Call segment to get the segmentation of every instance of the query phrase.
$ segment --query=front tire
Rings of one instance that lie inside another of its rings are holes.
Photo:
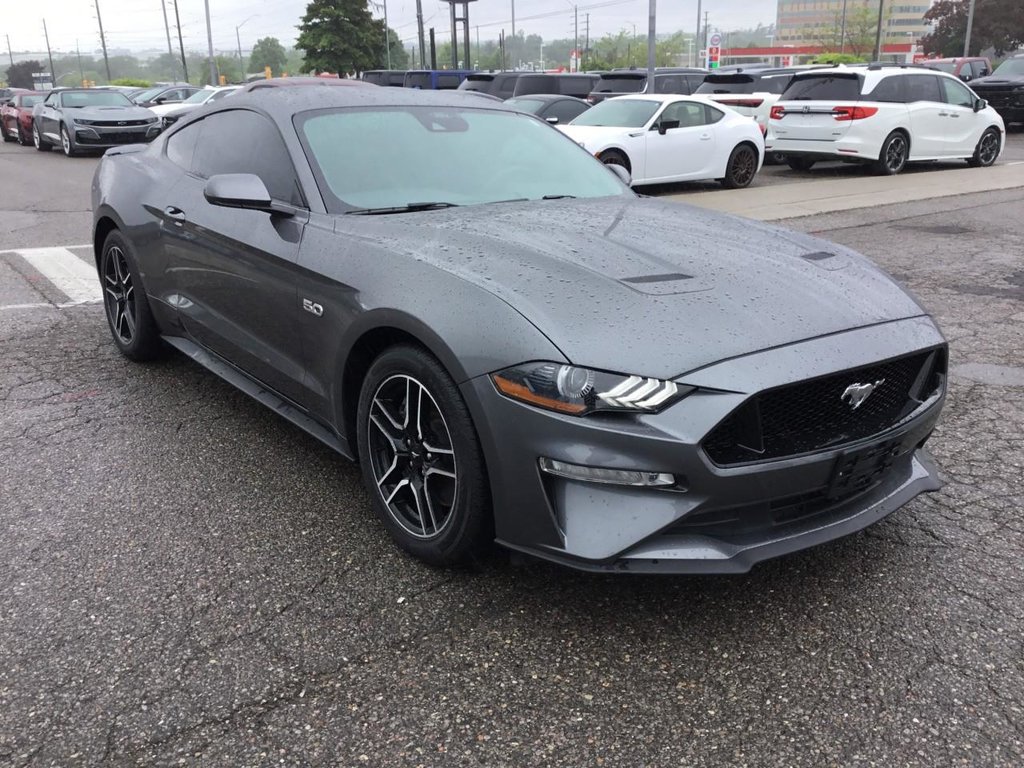
[[[42,136],[37,123],[33,122],[32,135],[34,145],[37,151],[44,152],[49,152],[52,148],[50,144],[48,144]]]
[[[628,157],[622,152],[618,150],[608,150],[600,154],[598,159],[603,163],[607,165],[617,165],[622,167],[631,173],[631,164]]]
[[[747,144],[739,144],[733,151],[728,162],[725,176],[721,181],[724,188],[735,189],[749,187],[757,172],[759,159],[757,150]]]
[[[976,148],[973,156],[968,160],[968,164],[972,167],[988,167],[994,164],[1000,153],[1001,137],[1000,132],[995,128],[990,127],[983,134]]]
[[[357,413],[357,436],[361,468],[375,511],[397,544],[412,555],[433,565],[448,566],[471,560],[493,537],[493,524],[485,464],[470,414],[453,380],[435,358],[418,347],[403,345],[388,349],[373,362],[362,384]]]
[[[126,238],[115,229],[107,237],[103,245],[100,261],[100,276],[105,312],[114,343],[125,357],[138,362],[151,360],[160,356],[164,348],[141,281],[136,260]]]
[[[66,126],[61,125],[60,132],[62,150],[66,157],[75,157],[78,153],[68,131]]]
[[[882,146],[879,158],[873,166],[876,173],[880,175],[896,175],[903,171],[908,161],[910,144],[906,134],[900,131],[894,131],[886,139]]]

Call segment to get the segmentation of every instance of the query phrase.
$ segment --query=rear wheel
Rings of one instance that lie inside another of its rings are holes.
[[[37,151],[47,152],[52,149],[51,145],[47,143],[40,133],[38,125],[33,121],[32,134],[33,143]]]
[[[886,139],[882,146],[879,158],[874,164],[874,170],[880,175],[896,175],[905,169],[909,155],[909,141],[906,135],[899,131],[894,131]]]
[[[631,165],[627,156],[622,152],[618,150],[607,150],[599,155],[598,159],[605,164],[610,165],[617,165],[623,167],[628,171],[631,171]]]
[[[435,565],[451,565],[471,559],[493,538],[491,509],[484,460],[469,412],[454,382],[437,360],[420,348],[403,345],[387,350],[372,363],[361,388],[357,419],[357,431],[360,464],[375,510],[397,544],[418,558]]]
[[[147,361],[160,356],[164,348],[139,277],[138,267],[126,238],[115,229],[107,237],[104,243],[100,261],[100,276],[105,312],[114,342],[123,355],[135,361]]]
[[[816,161],[814,159],[796,156],[785,156],[785,162],[792,170],[804,172],[808,171],[814,166]]]
[[[1001,136],[997,128],[989,128],[983,134],[976,148],[973,156],[968,160],[968,164],[972,167],[987,167],[992,165],[999,155],[1001,142]]]
[[[758,151],[748,144],[741,144],[734,149],[727,164],[726,176],[720,181],[725,188],[732,189],[744,188],[750,185],[758,169]]]

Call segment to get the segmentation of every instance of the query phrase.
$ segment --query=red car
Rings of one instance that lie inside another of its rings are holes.
[[[4,141],[17,141],[23,145],[30,145],[32,141],[32,114],[34,105],[46,97],[46,93],[34,91],[23,91],[15,94],[0,107],[0,134]]]

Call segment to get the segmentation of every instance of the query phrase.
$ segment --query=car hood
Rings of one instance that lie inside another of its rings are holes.
[[[570,138],[588,148],[595,146],[600,146],[617,141],[631,133],[643,134],[646,130],[642,127],[633,129],[629,128],[604,126],[588,126],[568,124],[564,126],[556,126]]]
[[[85,120],[106,121],[141,120],[153,118],[154,114],[148,109],[136,106],[86,106],[88,107],[70,108],[64,110],[64,114],[69,117]]]
[[[1024,86],[1024,75],[991,75],[981,78],[975,78],[966,84],[973,89],[979,86],[983,88],[987,87],[1019,87]]]
[[[632,197],[496,204],[376,217],[338,216],[337,231],[348,238],[363,239],[429,263],[501,298],[544,333],[572,363],[618,372],[670,378],[728,358],[828,334],[923,314],[916,302],[868,259],[838,245],[756,222],[674,203]]]

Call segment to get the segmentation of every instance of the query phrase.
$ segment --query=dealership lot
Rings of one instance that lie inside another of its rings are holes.
[[[1024,307],[1024,269],[1020,261],[1024,166],[1017,186],[785,221],[867,253],[913,290],[935,315],[951,341],[952,387],[941,427],[930,443],[948,483],[860,535],[729,578],[614,578],[580,575],[531,561],[511,564],[499,555],[470,572],[437,572],[398,553],[375,521],[355,468],[181,356],[143,368],[118,357],[82,275],[89,258],[88,187],[95,159],[46,156],[10,145],[0,147],[0,170],[16,190],[0,207],[0,440],[0,696],[0,761],[18,765],[141,763],[408,765],[1015,765],[1024,760],[1024,613],[1021,609],[1024,483],[1024,372],[1020,360]],[[839,166],[801,174],[770,167],[755,182],[787,194],[798,184],[808,201],[860,169]],[[698,205],[730,194],[693,185],[655,191],[685,194]],[[912,174],[940,190],[954,175],[930,168]],[[1015,133],[1002,165],[1024,160],[1024,135]]]

